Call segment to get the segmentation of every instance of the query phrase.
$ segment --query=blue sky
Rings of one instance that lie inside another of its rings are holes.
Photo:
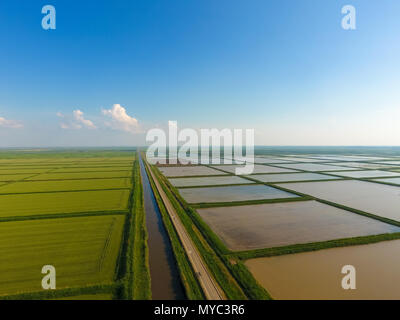
[[[255,128],[257,144],[272,145],[399,145],[400,129],[398,122],[400,118],[400,2],[396,0],[345,0],[242,0],[76,1],[1,0],[0,5],[0,146],[67,146],[90,145],[130,145],[143,144],[146,130],[153,127],[165,127],[168,120],[178,120],[178,127],[209,128]],[[357,30],[341,29],[341,7],[350,3],[357,9]],[[51,3],[56,9],[56,30],[43,30],[41,26],[41,7]]]

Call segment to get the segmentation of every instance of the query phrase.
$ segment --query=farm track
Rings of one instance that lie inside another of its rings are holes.
[[[115,223],[116,218],[113,218],[112,222],[111,222],[103,249],[101,253],[98,265],[98,271],[100,272],[102,268],[107,252],[110,245],[111,240]]]

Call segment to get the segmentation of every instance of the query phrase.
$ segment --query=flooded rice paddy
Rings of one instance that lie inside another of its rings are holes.
[[[345,180],[341,181],[312,182],[298,183],[287,183],[281,186],[285,188],[302,193],[357,209],[383,217],[395,220],[400,221],[400,189],[395,186],[386,185],[377,183],[353,180]]]
[[[159,170],[167,177],[171,177],[192,176],[215,175],[223,175],[227,173],[205,166],[169,166],[167,167],[159,167]]]
[[[235,252],[272,248],[278,254],[278,247],[343,239],[400,232],[400,227],[355,213],[353,209],[398,221],[400,220],[400,184],[400,158],[369,155],[337,155],[283,154],[279,155],[257,155],[254,159],[255,166],[254,175],[238,177],[223,173],[235,174],[235,169],[244,165],[224,165],[180,167],[160,167],[161,171],[167,176],[185,200],[191,204],[205,204],[196,210],[204,221],[230,250]],[[373,244],[341,247],[310,252],[251,259],[244,262],[257,281],[276,299],[400,299],[400,259],[398,253],[400,249],[400,239]],[[357,272],[357,290],[342,290],[341,281],[344,276],[341,272],[343,265],[355,265]],[[298,197],[290,190],[317,198],[316,200],[296,201],[286,201]],[[252,182],[245,177],[261,183],[275,183],[288,191],[261,184],[233,185]],[[254,200],[264,200],[280,198],[283,202],[255,204]],[[340,209],[335,205],[342,205],[350,209]],[[331,205],[322,201],[331,201]],[[217,202],[219,207],[212,207]]]
[[[387,183],[393,184],[400,185],[400,177],[398,178],[385,178],[381,179],[381,178],[375,180],[375,181]]]
[[[394,166],[400,166],[400,161],[384,161],[382,162],[378,162],[381,164],[389,165]]]
[[[323,180],[336,179],[340,179],[339,177],[335,177],[333,176],[316,173],[311,173],[303,172],[301,173],[278,174],[255,175],[257,176],[255,176],[250,177],[253,179],[262,182],[268,182],[266,183],[275,182],[298,181],[304,181]]]
[[[250,184],[254,183],[253,181],[236,176],[219,176],[215,177],[203,177],[185,178],[181,178],[169,179],[171,184],[176,187],[199,186],[225,185],[236,184]]]
[[[207,203],[230,202],[240,201],[261,200],[270,199],[293,198],[298,197],[297,195],[264,185],[245,185],[241,186],[212,187],[196,188],[191,188],[179,189],[181,196],[189,203]]]
[[[334,155],[323,155],[319,156],[311,156],[311,158],[327,160],[342,161],[376,161],[385,160],[388,159],[383,157],[363,156],[358,156],[346,155],[342,156]]]
[[[389,177],[400,176],[400,173],[391,172],[387,171],[375,170],[366,170],[362,171],[358,171],[340,172],[334,174],[345,177],[358,178],[364,178],[383,177]]]
[[[255,164],[254,167],[253,174],[266,173],[284,173],[297,172],[294,170],[288,169],[275,167],[266,165]],[[213,168],[217,168],[224,171],[235,174],[236,167],[237,168],[243,167],[243,165],[222,165],[220,166],[213,166]]]
[[[346,166],[355,168],[366,169],[384,169],[391,168],[394,166],[392,165],[378,164],[374,163],[362,162],[335,162],[331,163],[327,163],[325,164],[341,166]]]
[[[294,202],[278,203],[240,206],[198,209],[197,211],[203,219],[231,250],[248,250],[322,241],[387,233],[400,232],[400,228],[392,225],[315,201],[298,201]]]
[[[291,169],[309,171],[313,172],[322,171],[332,171],[351,170],[355,170],[349,167],[343,167],[339,166],[322,164],[308,163],[299,163],[297,164],[283,164],[279,166],[283,166],[282,167]]]

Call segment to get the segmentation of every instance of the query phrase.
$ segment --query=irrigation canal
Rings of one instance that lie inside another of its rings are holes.
[[[140,167],[142,180],[144,199],[144,204],[148,234],[149,260],[151,279],[152,298],[155,300],[176,300],[185,299],[185,292],[180,280],[179,271],[177,267],[175,259],[168,234],[164,226],[159,208],[149,181],[149,179],[142,159],[140,155]]]

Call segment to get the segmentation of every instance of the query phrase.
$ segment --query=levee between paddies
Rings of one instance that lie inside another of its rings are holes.
[[[383,169],[392,168],[395,166],[391,165],[381,164],[362,162],[337,162],[333,163],[327,163],[325,164],[341,166],[345,166],[362,169]]]
[[[400,232],[400,228],[395,226],[315,201],[298,201],[294,202],[288,202],[240,206],[198,209],[197,211],[203,219],[228,247],[234,251],[240,251],[300,244],[363,236]]]
[[[41,272],[43,265],[53,265],[56,270],[56,283],[57,289],[69,287],[77,287],[112,282],[114,278],[117,257],[118,257],[124,221],[124,216],[106,216],[66,218],[4,222],[0,223],[0,295],[10,295],[20,293],[43,291],[41,283],[44,276]]]
[[[344,156],[338,155],[323,155],[315,156],[317,155],[313,155],[309,157],[312,158],[317,159],[321,159],[325,161],[349,161],[347,162],[354,161],[377,161],[390,159],[390,156],[389,158],[383,157],[363,156],[351,155],[342,155]]]
[[[311,182],[299,183],[290,183],[282,184],[282,187],[319,198],[343,205],[379,216],[395,220],[400,221],[400,191],[399,187],[369,182],[353,180],[347,180],[345,181]]]
[[[297,195],[264,185],[241,185],[239,186],[229,186],[213,187],[191,188],[179,189],[179,192],[184,199],[189,203],[207,203],[230,202],[241,201],[262,200],[273,199],[294,198],[298,197]]]
[[[354,168],[348,167],[344,167],[333,165],[322,164],[310,163],[298,163],[294,164],[283,164],[278,166],[280,166],[291,169],[309,171],[313,172],[322,171],[337,171],[354,170]]]
[[[81,212],[110,211],[115,211],[127,209],[130,191],[127,189],[125,190],[112,190],[90,191],[65,192],[43,193],[21,194],[14,194],[0,195],[0,217],[15,217],[35,215],[68,213]]]
[[[284,156],[286,157],[281,157],[277,159],[282,159],[287,161],[296,162],[311,163],[315,163],[322,162],[326,161],[326,160],[311,158],[300,157],[288,156]]]
[[[319,300],[330,299],[400,299],[400,250],[400,240],[393,240],[373,244],[336,248],[310,252],[263,258],[250,259],[245,263],[257,281],[266,288],[274,299],[315,299]],[[356,273],[356,290],[344,290],[341,285],[344,275],[341,271],[344,265],[351,265],[355,267]]]
[[[382,180],[382,178],[371,180],[374,181],[386,183],[398,185],[400,185],[400,177],[398,178],[383,178]]]
[[[340,176],[354,178],[364,178],[385,177],[399,177],[400,173],[378,170],[362,170],[358,171],[339,172],[335,173],[335,174]]]
[[[39,181],[27,181],[5,184],[7,185],[0,186],[0,194],[19,193],[30,193],[47,192],[70,191],[89,190],[112,189],[130,188],[132,184],[130,178],[112,178],[110,179],[67,180]]]

